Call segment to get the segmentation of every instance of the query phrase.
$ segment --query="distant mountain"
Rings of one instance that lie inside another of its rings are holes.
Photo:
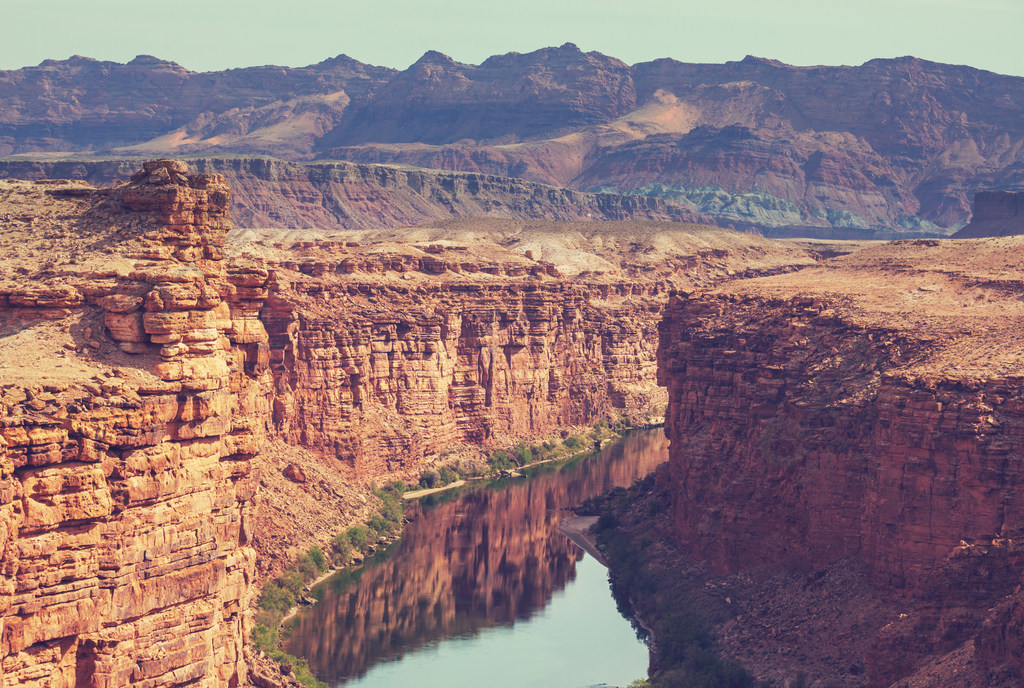
[[[205,73],[190,72],[174,63],[142,55],[126,65],[78,57],[0,73],[0,154],[81,153],[100,155],[270,155],[290,160],[337,159],[486,173],[588,191],[642,194],[678,203],[715,218],[720,224],[781,234],[815,231],[841,236],[865,236],[880,231],[948,233],[969,221],[972,194],[981,189],[1024,189],[1024,78],[907,58],[873,60],[856,67],[797,67],[754,57],[723,64],[688,64],[666,59],[633,65],[568,44],[524,54],[510,53],[471,66],[431,51],[403,72],[364,64],[344,56],[301,68],[260,67]]]

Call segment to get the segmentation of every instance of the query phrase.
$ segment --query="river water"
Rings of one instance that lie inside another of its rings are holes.
[[[648,653],[626,620],[618,613],[608,585],[606,570],[558,530],[559,520],[572,514],[565,510],[616,486],[628,486],[667,458],[667,442],[661,429],[637,431],[595,455],[560,464],[547,464],[531,470],[530,476],[436,494],[407,506],[408,523],[401,540],[354,571],[346,571],[324,582],[314,593],[323,600],[297,617],[285,649],[309,660],[310,667],[324,681],[347,688],[476,688],[482,685],[499,688],[622,686],[647,674]]]

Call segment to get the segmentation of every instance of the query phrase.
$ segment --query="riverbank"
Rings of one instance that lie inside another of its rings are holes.
[[[523,477],[522,471],[546,464],[569,461],[596,452],[614,442],[622,439],[632,432],[660,427],[664,426],[664,418],[658,418],[652,423],[630,426],[622,430],[605,427],[600,429],[576,428],[565,429],[578,431],[587,439],[581,444],[585,447],[571,453],[529,462],[518,466],[513,470],[494,476],[480,476],[464,478],[443,486],[405,491],[402,496],[404,500],[412,500],[464,486],[469,482],[502,477],[508,478]]]
[[[598,520],[598,516],[574,516],[561,520],[558,527],[559,531],[566,535],[569,539],[606,568],[608,568],[608,562],[597,547],[597,542],[592,530]]]
[[[529,667],[549,667],[547,675],[579,677],[578,685],[624,685],[646,672],[648,653],[616,609],[608,589],[607,570],[559,531],[560,521],[573,516],[567,509],[614,486],[627,487],[665,460],[668,446],[662,432],[631,433],[597,454],[535,467],[523,480],[496,480],[450,492],[445,498],[406,502],[407,520],[400,547],[379,561],[316,587],[317,604],[301,610],[289,623],[285,651],[307,656],[320,677],[333,685],[372,674],[378,677],[366,686],[445,684],[425,679],[426,665],[460,674],[451,685],[466,685],[487,669],[501,673],[500,686],[547,684],[533,675],[517,675],[524,656],[530,657]],[[583,537],[592,519],[582,519],[569,527]],[[481,654],[468,651],[474,637],[484,643]],[[402,657],[410,658],[421,648],[427,651],[401,669]],[[585,658],[596,653],[608,666],[597,667]],[[440,664],[426,656],[437,654],[445,659]]]

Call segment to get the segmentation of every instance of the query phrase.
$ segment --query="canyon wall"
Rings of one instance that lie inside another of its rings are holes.
[[[1024,234],[1024,192],[1000,191],[983,191],[975,194],[971,222],[953,234],[954,238],[978,238]]]
[[[111,245],[131,247],[132,267],[91,270],[89,252],[78,253],[84,269],[0,282],[0,318],[4,331],[0,420],[0,551],[3,573],[0,612],[0,686],[238,686],[247,673],[241,656],[255,555],[250,545],[256,480],[249,467],[265,436],[270,391],[265,334],[255,317],[266,272],[228,269],[223,257],[229,190],[216,175],[186,176],[182,163],[148,164],[128,185],[104,194],[83,187],[54,185],[44,203],[60,204],[62,195],[96,206],[84,211],[111,235]],[[76,227],[48,227],[53,244],[76,236]],[[32,356],[52,345],[60,349],[33,365]],[[32,224],[31,211],[20,217]]]
[[[322,278],[293,283],[291,289],[307,298],[311,291],[328,306],[313,314],[281,298],[271,299],[266,317],[276,386],[274,419],[279,433],[289,442],[314,447],[349,462],[363,476],[418,470],[425,458],[438,456],[456,443],[498,446],[518,437],[543,435],[560,426],[592,423],[596,418],[643,413],[660,397],[653,385],[657,310],[654,294],[609,295],[610,304],[595,305],[588,290],[550,280],[521,283],[374,286]]]
[[[493,175],[338,162],[300,164],[265,158],[208,158],[188,161],[198,172],[222,174],[233,191],[231,211],[235,224],[243,227],[348,229],[410,226],[448,218],[479,216],[517,219],[584,220],[651,220],[712,223],[708,218],[680,204],[651,197],[608,193],[596,194]],[[94,185],[107,185],[132,176],[140,161],[123,159],[104,161],[34,162],[19,160],[0,161],[0,178],[82,180]]]
[[[993,670],[1012,663],[1020,605],[1007,602],[999,618],[986,619],[988,609],[1018,588],[1024,564],[1024,500],[1019,499],[1024,481],[1024,406],[1019,327],[1024,279],[1011,257],[1018,244],[925,241],[903,242],[865,251],[789,276],[739,282],[716,291],[673,295],[660,328],[659,377],[670,393],[666,429],[671,441],[670,473],[674,490],[675,536],[681,545],[721,573],[784,566],[822,568],[852,557],[865,561],[872,585],[905,599],[907,612],[878,632],[878,644],[868,662],[870,685],[884,686],[909,675],[931,657],[950,652],[975,635],[980,665]]]

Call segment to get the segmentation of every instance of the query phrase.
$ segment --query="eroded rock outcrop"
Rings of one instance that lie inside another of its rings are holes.
[[[867,660],[870,686],[884,686],[912,674],[930,658],[953,651],[985,627],[975,642],[979,664],[984,670],[1020,672],[1013,653],[1019,638],[1018,602],[1006,602],[987,622],[988,609],[1019,587],[1024,560],[1021,441],[1024,434],[1023,353],[1018,339],[1024,278],[1012,257],[1021,242],[1005,239],[986,242],[903,242],[865,251],[795,275],[742,282],[714,292],[678,294],[671,299],[661,330],[659,375],[670,391],[666,431],[670,435],[676,535],[681,544],[722,573],[783,565],[823,568],[852,557],[864,561],[874,587],[902,597],[907,611],[876,632],[879,640]]]
[[[100,229],[89,240],[105,238],[127,258],[106,271],[91,271],[87,254],[81,270],[65,269],[28,284],[5,280],[0,288],[0,318],[13,346],[4,348],[4,390],[0,406],[0,550],[3,569],[0,621],[3,684],[31,686],[240,685],[246,674],[242,656],[246,608],[254,570],[252,503],[256,487],[249,461],[262,444],[269,409],[266,336],[253,314],[265,271],[228,268],[222,256],[230,191],[218,175],[189,175],[181,162],[151,162],[127,184],[103,193],[58,185],[50,193],[77,197]],[[65,350],[47,369],[20,371],[25,356],[54,336]],[[55,246],[67,237],[53,230]]]
[[[978,238],[1024,234],[1024,192],[1000,191],[984,191],[975,194],[971,222],[956,232],[953,238]]]

